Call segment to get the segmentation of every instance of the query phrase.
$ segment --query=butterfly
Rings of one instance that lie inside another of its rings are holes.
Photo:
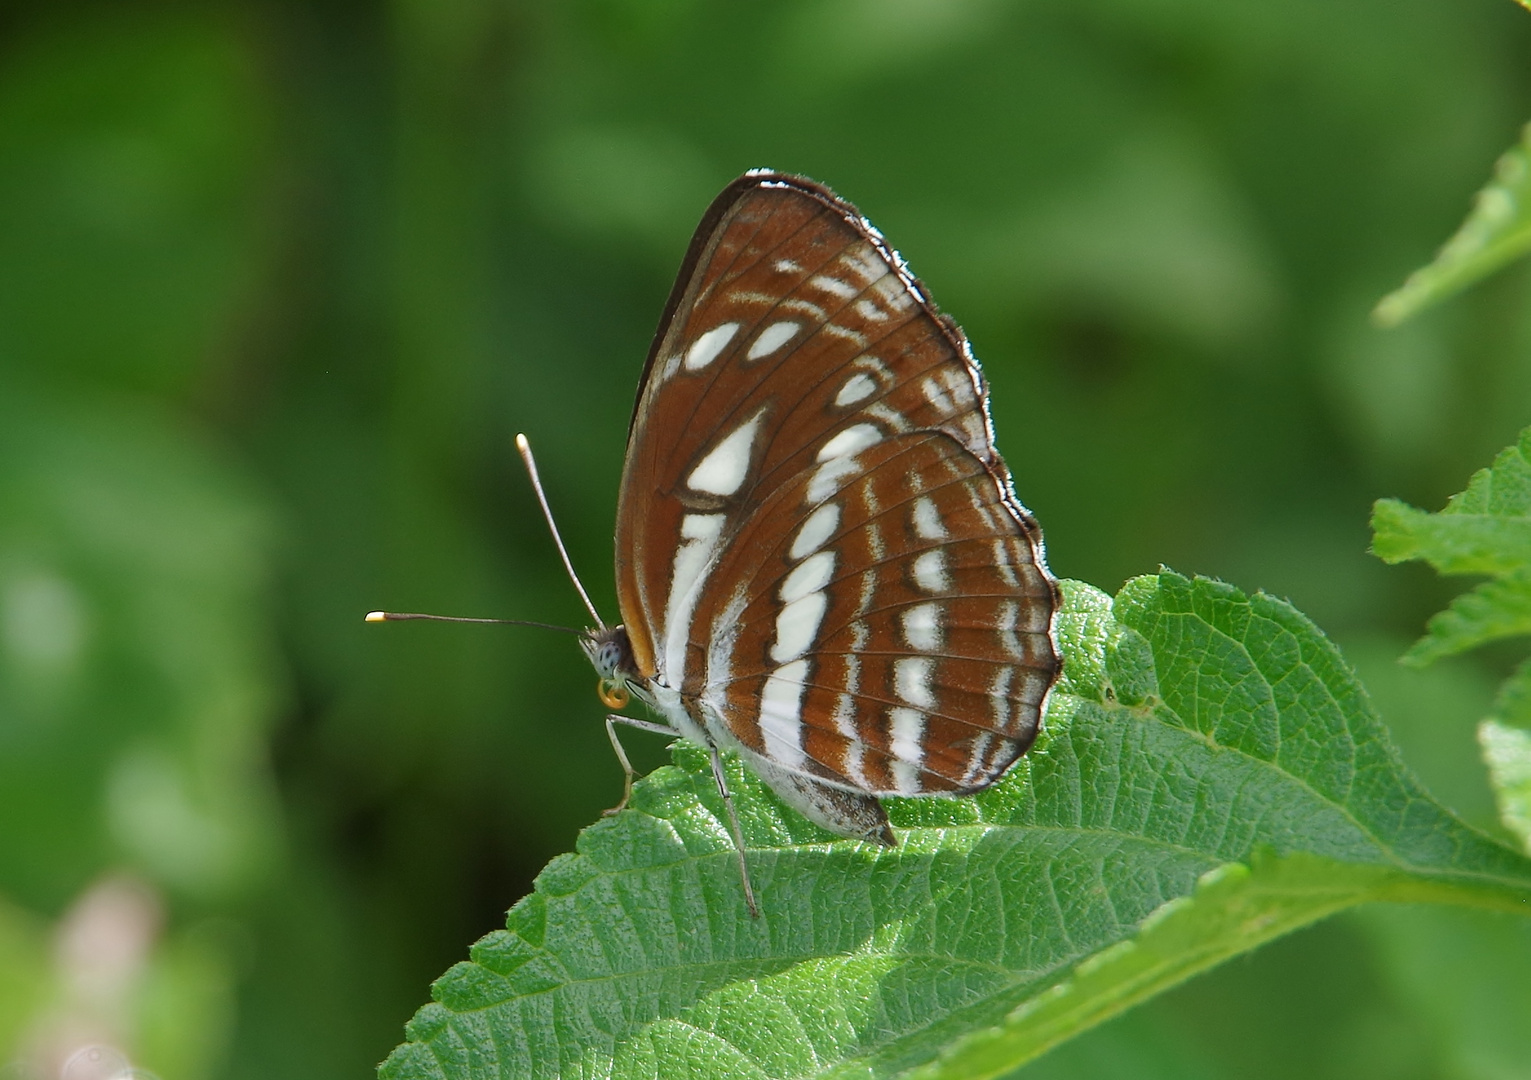
[[[759,169],[734,180],[710,205],[694,234],[651,345],[631,419],[614,535],[621,625],[602,623],[557,540],[564,563],[597,626],[581,636],[605,705],[618,710],[636,696],[660,721],[608,714],[606,731],[626,774],[624,808],[635,777],[617,734],[618,724],[686,739],[708,750],[735,844],[747,909],[759,915],[720,753],[733,752],[787,805],[836,835],[895,847],[882,796],[961,796],[990,786],[1032,745],[1060,663],[1054,632],[1059,590],[1046,566],[1039,526],[1017,498],[994,441],[984,378],[962,330],[935,307],[922,283],[856,208],[816,181]],[[517,440],[556,541],[557,533],[524,435]]]

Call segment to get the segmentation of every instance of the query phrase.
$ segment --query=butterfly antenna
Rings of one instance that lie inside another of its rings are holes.
[[[400,621],[421,620],[484,624],[518,625],[551,630],[582,636],[586,634],[582,630],[530,620],[443,616],[434,614],[373,611],[364,615],[364,621],[371,623],[389,621]]]
[[[608,628],[600,617],[575,571],[559,532],[548,504],[529,442],[524,434],[517,434],[515,442],[529,475],[532,486],[567,573],[596,626],[603,631]]]

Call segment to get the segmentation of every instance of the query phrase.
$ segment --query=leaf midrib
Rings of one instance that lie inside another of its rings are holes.
[[[773,968],[826,958],[833,955],[851,956],[853,951],[835,954],[805,953],[691,962],[676,965],[638,967],[608,974],[566,978],[552,986],[517,993],[482,1006],[451,1010],[457,1014],[465,1015],[494,1008],[508,1001],[525,1000],[573,987],[596,985],[655,974],[685,970],[703,971],[727,965],[769,965]],[[1030,833],[1056,833],[1071,836],[1099,837],[1169,853],[1191,856],[1214,863],[1228,862],[1205,851],[1153,838],[1093,827],[976,822],[951,825],[903,827],[899,832],[924,834],[978,831],[1023,830]],[[689,863],[721,858],[732,860],[732,852],[722,850],[692,855],[650,867],[631,867],[601,871],[605,880],[633,874],[641,874]],[[830,852],[835,843],[818,843],[752,850],[792,853]],[[908,951],[894,955],[945,960],[983,966],[979,961],[969,961],[956,955]],[[532,945],[538,951],[517,966],[517,971],[538,957],[546,957],[563,966],[556,952],[543,945]],[[501,978],[510,978],[488,965],[469,959],[472,963]],[[993,964],[993,970],[1000,973],[1012,973],[1021,970]],[[1077,954],[1083,957],[1096,950],[1088,950]],[[1056,969],[1047,966],[1043,973]]]
[[[916,1026],[897,1031],[887,1030],[884,1038],[865,1043],[856,1054],[837,1061],[824,1062],[810,1042],[808,1048],[819,1070],[814,1075],[839,1070],[876,1056],[901,1043],[916,1038],[968,1010],[992,1006],[994,1001],[1023,991],[1026,995],[1005,1005],[1007,1012],[1025,1001],[1036,989],[1045,989],[1057,984],[1060,977],[1103,948],[1077,950],[1040,969],[1020,969],[924,950],[905,950],[890,954],[901,960],[928,960],[954,967],[989,972],[1004,978],[983,995]],[[667,970],[654,968],[568,981],[558,986],[522,994],[475,1009],[453,1010],[454,1015],[465,1015],[492,1009],[512,1000],[518,1001],[573,986],[590,985]],[[678,1014],[658,1015],[635,1026],[632,1031],[620,1037],[613,1036],[614,1051],[656,1023],[669,1022],[683,1025],[728,1044],[753,1061],[755,1057],[717,1031],[696,1025]],[[810,954],[776,969],[742,974],[742,979],[773,975],[804,960],[850,959],[863,953],[856,951],[833,954]],[[681,965],[692,970],[707,970],[735,965],[754,966],[750,960],[733,960]]]

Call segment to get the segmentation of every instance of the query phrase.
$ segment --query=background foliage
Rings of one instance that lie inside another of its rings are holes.
[[[509,444],[515,430],[532,434],[575,558],[607,611],[610,520],[627,415],[647,339],[698,211],[729,177],[761,163],[823,178],[869,213],[968,330],[992,380],[1000,444],[1046,530],[1054,569],[1109,590],[1162,562],[1286,596],[1340,642],[1425,785],[1473,824],[1498,829],[1472,732],[1519,653],[1496,645],[1415,671],[1394,663],[1456,589],[1420,565],[1388,567],[1367,555],[1367,512],[1379,495],[1435,509],[1531,419],[1531,278],[1523,263],[1392,331],[1374,329],[1368,310],[1448,235],[1531,109],[1531,20],[1503,0],[1330,2],[806,0],[770,5],[590,0],[576,3],[230,0],[204,4],[51,4],[22,0],[0,11],[0,1060],[43,1060],[76,1023],[163,1077],[363,1077],[396,1044],[428,981],[461,957],[618,791],[586,665],[565,639],[460,627],[363,627],[372,606],[576,619]],[[1024,1077],[1172,1076],[1499,1077],[1527,1075],[1524,1050],[1502,1040],[1525,1013],[1531,936],[1523,919],[1401,908],[1347,914],[1199,979],[1027,1067]],[[125,945],[111,998],[86,996],[76,941],[104,925]]]

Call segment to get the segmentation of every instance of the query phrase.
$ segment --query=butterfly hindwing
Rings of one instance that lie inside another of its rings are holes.
[[[996,482],[973,457],[942,432],[919,432],[892,436],[856,454],[852,472],[834,457],[764,499],[719,560],[715,581],[736,583],[731,594],[714,591],[698,608],[693,663],[699,699],[715,707],[738,743],[789,768],[865,791],[883,794],[957,793],[981,789],[1006,769],[1032,742],[1055,663],[1049,631],[1053,589],[1009,519]],[[800,522],[789,532],[779,528],[784,519]]]

